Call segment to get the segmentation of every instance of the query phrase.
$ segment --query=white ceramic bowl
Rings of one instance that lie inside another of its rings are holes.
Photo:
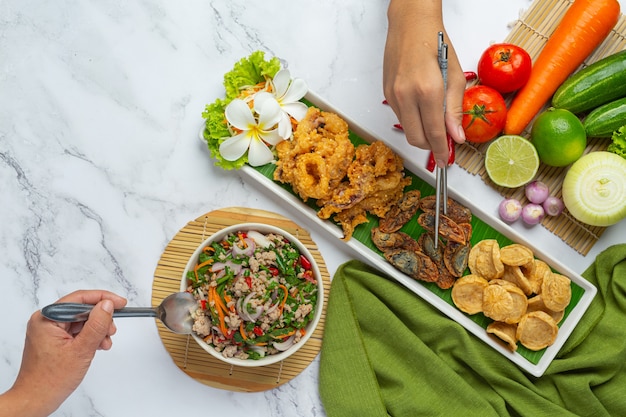
[[[317,282],[318,290],[317,302],[315,309],[314,317],[307,325],[305,335],[296,343],[295,343],[287,350],[258,359],[250,359],[228,358],[224,356],[195,333],[191,335],[199,345],[210,354],[216,358],[224,362],[235,365],[249,367],[255,367],[269,365],[284,360],[301,348],[312,335],[320,320],[324,303],[324,293],[323,280],[318,265],[309,250],[295,237],[281,228],[261,223],[242,223],[224,228],[212,235],[198,246],[189,260],[182,276],[180,290],[185,291],[188,285],[187,280],[187,273],[194,268],[197,263],[198,258],[204,247],[216,241],[221,241],[224,237],[233,232],[254,230],[264,234],[273,233],[281,235],[294,244],[298,249],[311,263],[314,276]]]

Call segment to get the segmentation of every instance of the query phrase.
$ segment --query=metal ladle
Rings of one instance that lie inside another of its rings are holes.
[[[189,334],[192,332],[193,320],[190,313],[197,307],[197,301],[191,293],[185,292],[179,292],[167,296],[156,308],[148,307],[127,307],[114,310],[113,318],[134,317],[152,317],[157,318],[170,330],[175,333],[182,334]],[[94,305],[77,303],[56,303],[47,306],[42,309],[42,315],[50,320],[60,322],[75,322],[86,321]]]

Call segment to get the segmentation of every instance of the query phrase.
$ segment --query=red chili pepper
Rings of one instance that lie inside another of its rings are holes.
[[[430,151],[427,163],[426,168],[429,172],[433,172],[436,166],[436,161],[435,163],[434,155],[432,151]]]
[[[472,81],[478,78],[478,76],[476,72],[470,71],[464,71],[464,74],[466,81]]]
[[[455,144],[453,140],[449,134],[447,134],[447,139],[449,154],[447,165],[452,165],[455,161]],[[432,151],[431,151],[427,162],[426,169],[431,172],[433,172],[436,166],[436,163]]]
[[[447,140],[449,152],[448,165],[450,165],[454,164],[455,160],[455,153],[456,145],[454,141],[451,136],[447,133],[446,136],[447,136]]]
[[[398,123],[393,125],[394,128],[399,130],[403,130],[403,128],[401,124]]]
[[[205,310],[206,310],[207,306],[207,300],[203,300],[205,299],[201,300],[200,299],[200,304],[202,309]]]
[[[312,270],[308,270],[303,273],[303,277],[305,280],[310,282],[316,284],[316,281],[314,277],[313,278],[313,274]]]
[[[252,286],[252,278],[250,276],[246,276],[245,279],[245,281],[249,288],[253,287]]]
[[[269,269],[272,276],[276,276],[279,275],[280,271],[275,267],[270,267]]]
[[[382,102],[382,104],[388,105],[389,104],[387,100],[385,98]]]
[[[310,270],[312,266],[311,262],[303,255],[300,255],[299,260],[302,267],[306,270]]]
[[[264,332],[263,331],[259,326],[255,326],[253,329],[253,333],[258,336],[262,336]]]

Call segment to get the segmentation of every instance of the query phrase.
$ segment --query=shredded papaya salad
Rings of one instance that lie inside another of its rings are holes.
[[[193,331],[226,358],[257,359],[287,350],[305,335],[307,324],[314,318],[318,292],[317,282],[312,269],[311,261],[300,252],[297,247],[282,235],[271,233],[265,234],[251,230],[230,233],[220,241],[214,241],[202,250],[196,266],[187,273],[188,291],[192,292],[198,301],[198,307],[193,314],[194,320]]]

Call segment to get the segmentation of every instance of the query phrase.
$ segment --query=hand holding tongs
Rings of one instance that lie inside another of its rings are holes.
[[[435,230],[434,243],[435,249],[438,249],[439,236],[440,214],[442,211],[444,215],[447,215],[447,166],[442,167],[436,166],[435,171],[435,186],[436,194],[435,217],[434,232]],[[447,79],[448,57],[448,45],[444,43],[443,32],[438,32],[438,59],[443,81],[444,96],[443,103],[443,111],[445,117],[446,107]]]

